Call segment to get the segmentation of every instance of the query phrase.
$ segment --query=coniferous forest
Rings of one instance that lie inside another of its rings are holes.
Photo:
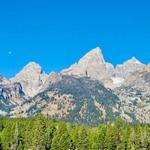
[[[48,119],[41,115],[39,115],[35,118],[16,118],[12,119],[8,118],[0,118],[0,149],[3,150],[150,150],[150,126],[146,124],[131,124],[126,122],[119,119],[114,122],[110,122],[105,124],[101,124],[96,127],[87,127],[82,125],[78,125],[61,121],[57,121],[53,119]]]

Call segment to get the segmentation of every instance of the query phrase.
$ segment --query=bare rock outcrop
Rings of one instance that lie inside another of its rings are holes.
[[[43,72],[40,65],[34,62],[31,62],[25,66],[15,77],[10,80],[13,82],[20,82],[22,86],[24,92],[27,96],[32,97],[36,95],[39,91],[42,86],[45,82],[48,76],[48,75]]]

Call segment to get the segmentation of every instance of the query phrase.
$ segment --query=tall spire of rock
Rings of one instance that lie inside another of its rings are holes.
[[[22,70],[20,73],[22,73],[27,72],[25,73],[29,72],[27,73],[32,72],[33,74],[33,71],[37,73],[42,73],[42,69],[40,65],[34,62],[29,62]]]
[[[96,61],[100,64],[104,64],[105,62],[101,49],[98,47],[95,48],[90,51],[85,55],[81,58],[79,62],[83,61],[92,62],[94,61],[95,63]]]
[[[62,74],[72,75],[83,76],[87,76],[92,78],[95,79],[99,80],[103,82],[105,80],[102,80],[108,78],[108,74],[109,74],[107,69],[109,68],[103,57],[103,55],[101,50],[98,46],[97,48],[95,48],[90,51],[79,60],[80,61],[76,63],[69,68],[62,71]]]
[[[44,74],[40,65],[34,62],[31,62],[27,64],[15,77],[11,79],[14,82],[20,82],[22,86],[23,90],[25,93],[27,95],[31,97],[38,93],[39,89],[43,84],[45,81],[47,77],[47,75],[45,73]]]

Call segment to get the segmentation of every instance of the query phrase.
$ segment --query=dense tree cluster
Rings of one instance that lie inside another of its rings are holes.
[[[60,121],[56,121],[52,119],[46,119],[44,116],[40,115],[35,118],[27,118],[29,119],[21,118],[10,119],[8,118],[0,118],[0,150],[150,150],[150,126],[146,124],[130,124],[119,119],[115,122],[110,122],[106,124],[102,124],[97,127],[88,127],[81,125],[77,125]]]

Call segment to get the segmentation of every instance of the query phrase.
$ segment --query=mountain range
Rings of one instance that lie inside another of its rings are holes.
[[[31,117],[37,115],[38,113],[42,113],[47,116],[78,123],[91,124],[97,124],[101,122],[105,122],[111,120],[115,120],[118,116],[130,122],[137,121],[143,123],[150,123],[150,64],[144,64],[142,63],[134,57],[115,67],[110,63],[105,61],[101,49],[97,47],[93,49],[86,54],[77,62],[68,68],[63,70],[59,73],[53,72],[46,74],[42,69],[40,65],[34,62],[31,62],[24,67],[15,77],[8,79],[4,77],[0,76],[0,113],[2,116],[17,117]]]

